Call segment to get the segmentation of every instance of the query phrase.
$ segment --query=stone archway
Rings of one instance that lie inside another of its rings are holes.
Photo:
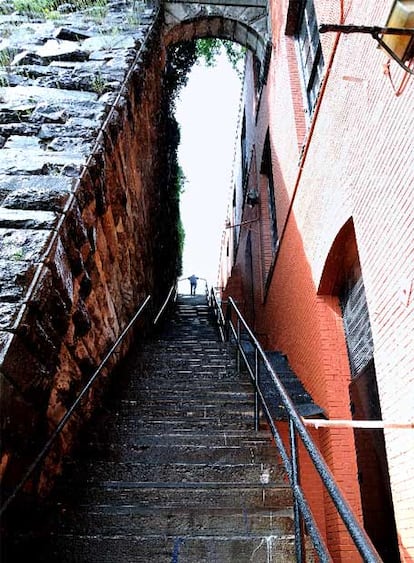
[[[183,41],[191,41],[199,38],[214,37],[221,39],[225,39],[236,42],[253,52],[260,65],[260,84],[265,83],[267,74],[271,50],[270,30],[268,19],[268,9],[266,0],[249,0],[245,2],[240,0],[234,0],[228,3],[210,2],[197,2],[189,0],[164,3],[164,36],[166,45]]]

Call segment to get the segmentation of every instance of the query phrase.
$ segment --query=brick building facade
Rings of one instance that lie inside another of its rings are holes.
[[[414,90],[410,74],[389,57],[370,34],[319,33],[320,24],[387,25],[392,11],[407,15],[406,26],[413,16],[413,2],[330,0],[279,1],[270,3],[272,50],[266,84],[259,80],[254,56],[247,54],[242,111],[232,190],[218,279],[224,297],[234,296],[265,349],[283,351],[303,383],[329,419],[376,419],[392,422],[413,423],[414,409],[414,169],[412,151],[414,140]],[[356,430],[340,427],[316,431],[317,441],[340,486],[385,561],[412,561],[414,557],[414,429]],[[321,505],[322,495],[314,494],[311,502],[318,513],[318,521],[337,561],[357,561],[328,501]],[[406,66],[413,69],[410,47],[403,54]],[[317,490],[308,475],[308,490]]]

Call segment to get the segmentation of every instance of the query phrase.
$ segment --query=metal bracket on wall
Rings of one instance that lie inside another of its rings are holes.
[[[414,70],[407,66],[401,58],[397,56],[395,52],[388,46],[381,36],[382,35],[400,35],[411,36],[413,44],[414,40],[414,28],[398,28],[374,26],[351,25],[329,24],[321,24],[319,27],[319,33],[332,32],[339,32],[347,34],[354,33],[361,33],[370,34],[391,57],[392,59],[396,61],[398,65],[411,75],[414,75]]]

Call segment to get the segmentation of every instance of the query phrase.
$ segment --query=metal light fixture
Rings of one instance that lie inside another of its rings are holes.
[[[352,33],[361,33],[370,34],[395,62],[396,61],[407,73],[414,74],[414,71],[405,63],[414,57],[414,0],[395,0],[387,20],[386,26],[382,27],[378,26],[323,24],[319,26],[320,33],[331,32],[339,32],[347,34]]]
[[[414,28],[414,0],[395,0],[386,23],[386,27],[403,29]],[[403,62],[407,61],[414,56],[414,35],[391,35],[384,33],[381,38],[384,44]]]

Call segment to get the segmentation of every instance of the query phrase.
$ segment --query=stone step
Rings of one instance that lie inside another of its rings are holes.
[[[83,466],[81,470],[76,471],[76,464],[70,479],[72,486],[76,484],[80,485],[85,483],[89,486],[104,481],[111,480],[140,482],[179,483],[192,483],[196,484],[213,483],[231,483],[236,481],[260,484],[266,482],[274,484],[278,483],[285,484],[285,475],[283,469],[275,463],[227,464],[214,465],[203,463],[162,463],[132,462],[128,459],[127,461],[111,461],[93,460]]]
[[[106,536],[96,535],[74,536],[69,534],[54,536],[49,538],[33,540],[30,545],[31,563],[40,563],[46,561],[58,561],[64,563],[80,562],[85,563],[113,563],[117,561],[124,563],[226,563],[232,562],[243,563],[290,563],[296,562],[293,535],[272,535],[252,536],[248,534],[239,534],[210,537],[206,536],[195,537],[184,535],[163,535],[156,537],[122,535]],[[17,553],[17,558],[21,560],[27,552],[23,550],[22,554]],[[45,541],[50,544],[45,546]]]
[[[144,406],[136,408],[137,407],[126,408],[116,413],[117,423],[122,423],[122,421],[135,416],[139,416],[143,420],[158,420],[168,416],[171,420],[185,418],[191,418],[197,420],[209,419],[213,421],[219,419],[222,421],[227,420],[230,422],[235,419],[244,420],[251,420],[254,409],[254,405],[252,401],[241,402],[237,405],[226,405],[226,403],[212,404],[208,404],[204,405],[197,402],[180,405],[168,402],[163,403],[159,402],[146,401]]]
[[[206,510],[181,507],[171,510],[167,508],[158,508],[156,512],[150,508],[138,506],[110,506],[102,507],[99,511],[94,507],[86,507],[74,518],[73,513],[61,511],[58,524],[59,533],[66,534],[86,534],[90,535],[98,533],[103,536],[134,536],[137,532],[148,537],[172,536],[200,536],[209,537],[239,534],[245,534],[250,536],[271,535],[291,535],[293,530],[292,510],[288,509],[277,510],[258,508],[254,509],[246,508],[236,509],[231,507]]]
[[[181,371],[162,372],[158,372],[156,377],[157,381],[156,386],[149,375],[143,374],[139,380],[131,381],[128,388],[128,398],[135,399],[134,394],[146,389],[150,390],[154,390],[154,393],[170,392],[176,392],[177,396],[182,392],[197,393],[210,392],[208,393],[221,392],[234,392],[238,390],[241,392],[251,393],[252,389],[251,385],[247,378],[240,382],[235,375],[224,372],[212,375],[207,372],[203,372],[203,374],[194,374],[191,370]]]
[[[190,394],[199,395],[221,393],[245,393],[249,396],[252,396],[252,386],[248,379],[238,382],[236,377],[225,373],[214,374],[214,377],[206,377],[205,374],[201,375],[194,374],[189,370],[185,371],[175,372],[157,373],[157,381],[156,386],[149,376],[145,375],[138,380],[128,381],[128,393],[124,390],[119,390],[116,397],[108,398],[108,405],[116,401],[119,405],[119,400],[127,399],[130,400],[136,400],[141,392],[153,393],[157,395],[161,393],[175,393],[177,398]]]
[[[143,408],[142,400],[165,404],[177,405],[198,404],[201,402],[209,404],[225,404],[237,406],[241,403],[246,403],[250,404],[254,399],[254,394],[253,390],[213,390],[202,388],[196,389],[182,389],[178,394],[176,389],[137,389],[138,397],[121,399],[118,403],[122,409],[129,408]]]
[[[228,370],[231,373],[234,369],[233,365],[225,362],[223,359],[218,357],[215,361],[210,362],[206,354],[195,356],[190,351],[187,356],[178,351],[176,352],[169,352],[169,354],[180,354],[180,357],[160,357],[157,363],[157,371],[160,372],[164,369],[173,368],[178,370],[182,369],[186,369],[189,371],[193,371],[197,368],[201,368],[208,373],[212,374],[218,371]]]
[[[140,416],[140,418],[148,420],[161,418],[167,416],[171,418],[182,417],[186,418],[189,417],[196,419],[212,419],[219,417],[222,421],[225,419],[231,419],[235,417],[240,419],[251,418],[254,407],[253,401],[239,402],[237,405],[226,402],[215,404],[209,403],[203,404],[199,401],[184,403],[160,402],[145,400],[142,406],[129,408],[125,408],[117,413],[119,421],[130,416]]]
[[[161,340],[157,340],[149,345],[144,352],[144,357],[154,352],[163,357],[172,352],[174,353],[179,352],[186,356],[187,356],[191,353],[196,357],[211,354],[213,359],[221,358],[222,360],[229,359],[234,357],[234,352],[228,348],[226,344],[221,345],[213,341],[205,341],[201,342],[198,340],[180,339],[182,340],[171,340],[165,341]]]
[[[198,350],[193,346],[185,346],[185,344],[179,344],[179,345],[165,349],[166,348],[158,349],[151,348],[148,352],[154,354],[156,353],[161,365],[164,360],[170,363],[178,363],[184,359],[195,362],[204,360],[209,364],[209,354],[213,356],[211,360],[213,365],[217,363],[225,365],[231,365],[231,358],[227,357],[227,353],[223,350],[217,349],[202,348]]]
[[[157,433],[145,432],[145,434],[140,434],[138,438],[128,433],[122,443],[118,442],[108,445],[115,448],[123,446],[128,447],[132,444],[137,444],[138,439],[140,445],[151,445],[155,443],[159,445],[165,444],[174,445],[191,445],[220,446],[235,445],[249,447],[261,444],[267,445],[271,439],[271,434],[268,432],[242,432],[235,430],[227,430],[215,433],[198,433],[193,430],[185,432]],[[91,441],[91,436],[88,436],[88,440],[84,441],[83,448],[87,454],[90,448],[107,448],[108,442],[102,440],[102,437],[97,436],[95,441]]]
[[[203,388],[192,390],[194,391],[186,390],[180,391],[171,387],[160,390],[159,388],[155,391],[147,389],[136,389],[137,397],[128,396],[117,403],[122,410],[130,408],[139,410],[146,406],[147,401],[168,408],[168,406],[185,408],[192,405],[201,406],[215,406],[219,407],[223,405],[236,409],[244,404],[251,405],[254,401],[254,392],[244,392],[243,390],[238,393],[231,391],[222,390],[212,391],[208,389],[203,390]]]
[[[161,508],[176,508],[183,507],[204,510],[214,508],[257,508],[284,509],[292,507],[292,495],[290,487],[286,485],[258,485],[254,483],[235,482],[230,484],[215,482],[199,484],[195,483],[132,482],[128,481],[103,481],[98,485],[93,485],[83,488],[81,498],[77,499],[76,509],[81,511],[92,508],[99,511],[108,506],[119,507],[119,506],[138,507],[146,506],[153,508],[154,512]]]
[[[224,405],[212,406],[192,405],[192,408],[180,408],[170,404],[170,408],[163,409],[161,405],[153,405],[134,408],[130,408],[122,410],[118,409],[106,423],[111,426],[135,427],[139,431],[142,426],[148,427],[152,422],[155,425],[163,424],[168,425],[188,426],[188,422],[191,418],[191,424],[194,423],[194,429],[196,432],[199,426],[205,427],[207,420],[212,426],[212,431],[220,430],[224,423],[228,424],[230,429],[237,428],[244,425],[247,431],[251,429],[253,417],[253,403],[241,404],[240,410],[234,409],[230,412],[226,409]]]
[[[124,440],[133,432],[135,437],[147,433],[164,433],[169,434],[173,433],[212,432],[216,433],[224,430],[229,432],[238,431],[248,432],[253,426],[253,415],[250,418],[246,417],[245,420],[227,419],[220,420],[207,418],[199,419],[188,417],[184,420],[179,418],[172,420],[161,419],[157,420],[140,420],[134,423],[132,417],[119,420],[118,424],[112,423],[108,423],[107,429],[111,431],[111,440],[118,442]]]
[[[122,455],[122,459],[128,458],[131,463],[161,463],[167,459],[170,464],[189,463],[232,464],[244,464],[274,462],[276,458],[276,450],[270,445],[256,444],[248,448],[236,445],[232,446],[190,445],[160,444],[155,445],[141,444],[138,437],[135,443],[130,443],[126,445],[115,442],[102,444],[101,448],[95,446],[89,448],[88,455],[94,461],[98,459],[112,461]]]

